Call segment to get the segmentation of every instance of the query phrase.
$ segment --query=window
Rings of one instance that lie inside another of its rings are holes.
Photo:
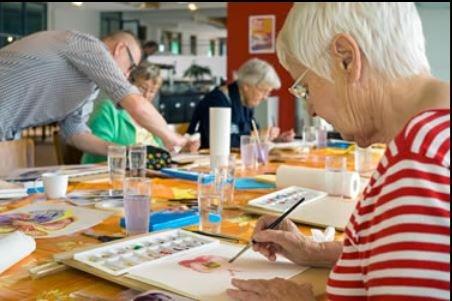
[[[182,54],[182,34],[180,33],[171,32],[167,31],[162,32],[161,40],[161,44],[163,44],[165,49],[168,49],[169,52],[173,54],[178,55]]]
[[[215,56],[216,54],[216,41],[215,39],[211,39],[210,41],[209,39],[209,56]]]
[[[219,54],[220,56],[224,56],[227,55],[227,39],[225,38],[220,38],[219,41]]]
[[[25,23],[25,35],[27,35],[36,32],[41,31],[47,27],[47,7],[41,4],[32,2],[26,2]]]
[[[193,55],[197,55],[197,37],[195,35],[191,35],[190,38],[190,54]]]
[[[101,13],[101,36],[103,37],[111,33],[121,30],[122,17],[122,13],[118,13],[114,12],[113,13],[107,12],[109,13]]]
[[[20,38],[35,32],[42,31],[47,29],[47,4],[40,2],[0,2],[0,48]]]

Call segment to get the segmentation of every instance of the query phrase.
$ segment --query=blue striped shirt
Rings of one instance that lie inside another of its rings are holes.
[[[68,31],[46,31],[30,35],[10,45],[0,49],[0,141],[14,139],[24,128],[58,122],[64,139],[81,132],[90,132],[86,123],[92,108],[92,101],[96,98],[99,88],[105,91],[116,104],[126,96],[132,94],[140,94],[139,90],[129,82],[116,63],[105,45],[98,39],[90,35],[78,32]]]

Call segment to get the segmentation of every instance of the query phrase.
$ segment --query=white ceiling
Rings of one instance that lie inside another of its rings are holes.
[[[97,11],[137,11],[144,12],[149,11],[172,10],[188,10],[187,5],[190,3],[195,3],[199,10],[208,9],[224,9],[226,12],[226,2],[149,2],[153,4],[158,3],[159,7],[158,9],[150,8],[139,8],[147,2],[83,2],[83,5],[79,8],[82,9]],[[48,2],[57,7],[63,7],[72,6],[71,2]]]

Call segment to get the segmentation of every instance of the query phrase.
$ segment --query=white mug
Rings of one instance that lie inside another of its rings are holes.
[[[55,199],[64,198],[66,195],[66,193],[68,185],[68,175],[61,175],[53,173],[44,173],[43,175],[42,173],[42,178],[44,189],[45,194],[48,199]]]

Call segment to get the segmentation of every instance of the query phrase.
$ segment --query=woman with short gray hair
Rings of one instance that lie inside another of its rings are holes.
[[[276,230],[265,230],[275,219],[271,217],[264,217],[258,221],[253,238],[253,249],[274,262],[278,254],[301,266],[334,267],[329,277],[327,291],[329,300],[374,300],[378,301],[405,300],[450,300],[450,85],[432,77],[425,51],[425,41],[419,16],[413,3],[312,3],[296,3],[288,15],[277,41],[277,52],[281,63],[296,80],[290,89],[292,94],[306,101],[311,115],[318,115],[332,124],[346,139],[355,141],[361,148],[376,143],[386,143],[388,147],[346,229],[343,242],[328,242],[318,243],[302,235],[291,221],[284,221]],[[237,288],[227,292],[235,300],[287,300],[316,301],[310,285],[301,285],[281,279],[267,280],[235,280],[231,283]]]
[[[240,147],[240,136],[245,135],[250,135],[252,132],[252,120],[254,120],[254,108],[267,98],[274,89],[279,89],[281,85],[280,79],[273,67],[265,61],[255,58],[253,58],[244,63],[239,69],[235,75],[236,81],[227,86],[218,87],[204,97],[204,99],[196,106],[188,131],[191,134],[198,132],[201,134],[201,148],[209,148],[209,111],[210,107],[231,107],[231,147]],[[275,127],[271,127],[268,131],[268,135],[271,140],[277,139],[283,141],[291,141],[294,137],[294,131],[285,132],[280,134],[279,128]]]
[[[272,65],[262,60],[255,58],[249,60],[241,66],[235,75],[236,79],[240,85],[246,84],[252,86],[258,86],[260,85],[267,86],[273,89],[280,89],[281,85],[280,79]]]

